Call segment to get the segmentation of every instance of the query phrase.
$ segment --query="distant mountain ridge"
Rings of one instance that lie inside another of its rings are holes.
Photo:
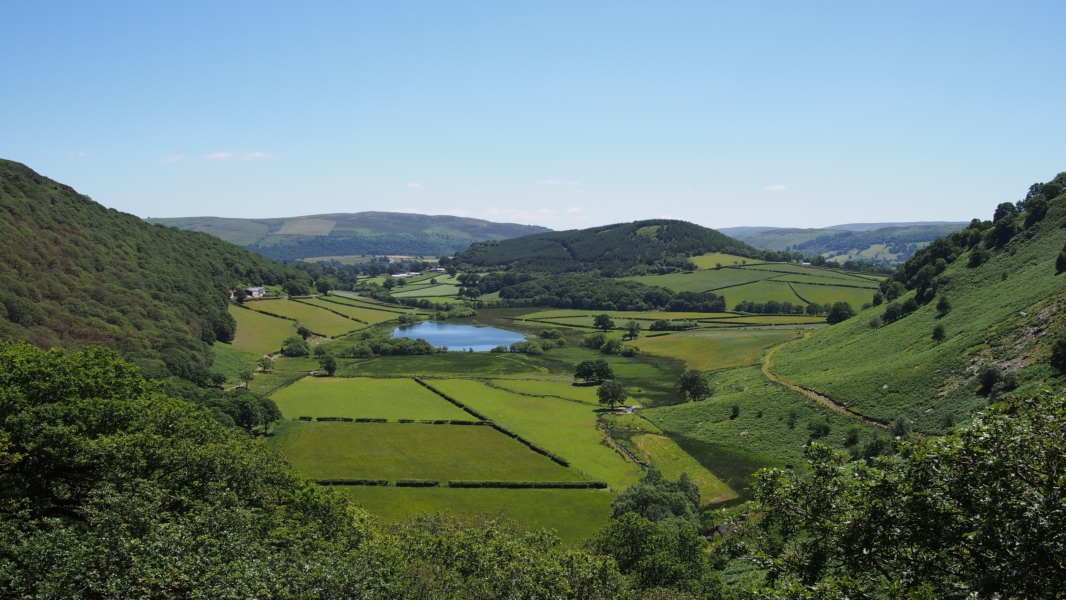
[[[965,228],[968,222],[948,222],[926,221],[903,223],[852,223],[812,229],[756,227],[725,228],[719,231],[760,249],[780,251],[800,251],[810,256],[820,255],[843,262],[850,260],[863,260],[894,266],[902,263],[920,249],[934,240]]]
[[[148,222],[208,233],[277,260],[294,260],[324,256],[375,254],[403,254],[419,256],[437,256],[465,250],[472,242],[506,239],[550,231],[545,227],[508,223],[499,223],[466,217],[373,211],[355,213],[337,213],[266,219],[242,219],[215,217],[149,218]]]

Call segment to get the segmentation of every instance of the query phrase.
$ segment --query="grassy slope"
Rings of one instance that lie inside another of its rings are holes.
[[[575,402],[552,398],[537,398],[510,393],[492,388],[481,382],[466,380],[432,380],[433,385],[509,429],[570,461],[574,468],[587,473],[596,480],[605,481],[615,489],[634,484],[638,480],[640,469],[632,463],[626,461],[613,450],[602,443],[603,435],[596,427],[596,413],[593,407]]]
[[[291,321],[274,317],[253,311],[231,306],[228,310],[237,323],[237,330],[232,344],[234,348],[260,354],[272,354],[280,351],[282,342],[286,339],[296,335],[296,325]]]
[[[300,416],[364,418],[450,420],[473,420],[469,414],[438,396],[410,379],[336,378],[308,377],[275,393],[272,397],[286,418],[295,418]]]
[[[652,434],[641,434],[632,438],[638,456],[658,469],[669,479],[674,480],[678,479],[682,473],[686,473],[699,486],[702,502],[706,504],[718,503],[736,498],[737,494],[718,478],[689,455],[668,437]]]
[[[315,306],[288,300],[264,300],[245,303],[248,307],[254,310],[267,312],[299,320],[299,324],[304,326],[316,333],[327,336],[334,336],[365,328],[366,325]]]
[[[492,385],[517,393],[535,396],[549,396],[578,401],[592,405],[598,405],[597,386],[580,386],[572,384],[569,380],[565,381],[553,381],[518,379],[496,379],[491,381]]]
[[[239,349],[232,345],[216,341],[213,346],[214,354],[214,359],[211,370],[212,373],[221,373],[227,377],[227,384],[237,384],[239,374],[245,371],[253,371],[262,354]]]
[[[394,481],[398,479],[533,481],[571,481],[584,479],[576,470],[564,468],[516,441],[487,426],[285,421],[278,424],[268,442],[280,449],[300,473],[310,478],[379,478]]]
[[[407,488],[364,486],[342,486],[335,489],[348,495],[370,512],[387,520],[394,520],[420,513],[445,512],[464,515],[505,512],[511,517],[533,527],[555,530],[563,543],[574,544],[587,538],[606,523],[611,510],[610,504],[615,495],[603,490],[558,490],[538,489],[524,490],[490,489]]]
[[[395,313],[354,306],[331,300],[310,299],[300,301],[309,304],[318,307],[341,313],[347,316],[372,325],[396,319],[399,315]]]
[[[988,399],[979,395],[974,377],[977,366],[990,360],[1016,371],[1024,389],[1034,389],[1046,382],[1060,382],[1055,373],[1038,361],[1047,355],[1049,342],[1044,332],[1056,333],[1061,327],[1060,304],[1066,286],[1066,276],[1055,276],[1054,259],[1066,240],[1066,231],[1059,226],[1066,220],[1066,206],[1055,202],[1032,240],[1020,233],[1004,252],[996,252],[991,261],[975,269],[967,268],[968,254],[964,254],[942,275],[951,281],[944,292],[954,308],[943,319],[936,319],[935,301],[899,321],[876,330],[867,326],[872,316],[882,314],[884,306],[863,312],[858,318],[815,332],[807,339],[787,345],[775,355],[775,372],[784,378],[819,391],[867,415],[886,421],[905,415],[920,431],[943,432],[949,419],[958,423],[986,405]],[[933,342],[930,334],[937,323],[944,324],[949,339],[940,345]]]
[[[677,333],[670,335],[641,339],[631,343],[643,351],[658,355],[664,355],[684,361],[688,368],[703,370],[719,369],[753,364],[763,349],[783,341],[794,339],[797,335],[793,330],[755,329],[731,331],[701,331]]]

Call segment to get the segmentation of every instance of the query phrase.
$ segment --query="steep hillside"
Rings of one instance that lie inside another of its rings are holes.
[[[212,236],[146,223],[139,218],[107,208],[70,188],[40,175],[20,163],[0,161],[0,337],[25,340],[42,347],[77,348],[88,343],[114,348],[154,376],[174,375],[194,379],[204,376],[212,358],[210,346],[215,340],[229,341],[237,326],[227,311],[229,290],[240,284],[282,284],[289,280],[310,281],[307,275]]]
[[[507,240],[476,243],[453,258],[459,269],[494,269],[505,268],[530,272],[559,273],[597,270],[608,276],[635,275],[693,268],[687,257],[713,252],[726,252],[740,256],[762,255],[758,250],[714,230],[683,221],[669,220],[647,220],[571,231],[543,233]]]
[[[901,264],[922,247],[936,239],[966,228],[966,223],[903,223],[895,224],[858,224],[840,225],[822,229],[775,229],[767,231],[745,231],[732,234],[738,239],[757,248],[778,251],[799,251],[808,256],[821,255],[839,262],[858,259],[891,265]],[[744,228],[749,230],[762,228]]]
[[[1066,277],[1056,265],[1066,243],[1066,196],[1062,195],[1066,172],[1047,184],[1035,184],[1025,202],[1000,204],[993,221],[973,221],[968,228],[932,243],[899,268],[882,286],[885,302],[839,325],[813,332],[805,339],[785,345],[773,356],[773,370],[783,379],[817,391],[855,411],[886,423],[902,417],[917,430],[939,433],[966,421],[1000,394],[1014,389],[1025,391],[1063,383],[1060,372],[1048,364],[1053,343],[1066,329]],[[938,342],[934,330],[941,326],[944,339]]]
[[[463,217],[383,212],[360,212],[317,215],[277,219],[236,219],[205,217],[148,219],[150,223],[159,223],[188,230],[205,232],[278,260],[294,260],[314,257],[375,254],[401,254],[419,256],[437,256],[464,250],[474,241],[501,240],[549,231],[543,227],[508,223],[499,223]]]

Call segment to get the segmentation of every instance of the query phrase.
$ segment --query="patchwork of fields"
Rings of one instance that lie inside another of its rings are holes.
[[[504,511],[534,526],[556,529],[566,542],[579,542],[606,521],[613,495],[639,481],[647,464],[674,480],[685,472],[699,486],[705,505],[726,505],[743,500],[754,469],[796,461],[812,436],[841,448],[871,440],[879,433],[769,380],[755,365],[766,349],[797,338],[799,329],[825,325],[822,317],[726,313],[608,311],[617,328],[634,319],[644,330],[628,344],[641,350],[636,356],[607,355],[579,345],[599,311],[542,309],[488,309],[460,322],[480,322],[523,330],[534,338],[543,329],[560,329],[569,343],[539,355],[515,353],[439,353],[427,355],[350,358],[340,352],[369,335],[387,334],[390,321],[417,311],[339,291],[327,297],[249,302],[249,309],[233,309],[239,331],[234,343],[219,350],[219,368],[234,372],[262,354],[276,353],[283,339],[294,335],[297,324],[335,339],[317,340],[318,348],[339,356],[335,377],[308,377],[318,364],[315,358],[278,358],[271,373],[259,373],[248,387],[273,399],[284,417],[268,438],[303,475],[331,484],[386,520],[437,509],[462,514]],[[693,273],[640,277],[641,281],[684,291],[717,290],[729,303],[788,299],[792,302],[868,301],[877,282],[845,273],[738,259],[723,255],[697,257],[701,269]],[[605,359],[630,395],[629,403],[646,407],[628,415],[599,406],[596,385],[576,384],[572,375],[579,361]],[[685,368],[709,372],[715,395],[699,403],[682,403],[673,386]],[[456,283],[443,275],[436,284],[418,280],[393,291],[400,297],[443,297]],[[686,324],[686,331],[649,331],[655,320]],[[461,487],[472,481],[500,487],[478,488]],[[609,489],[575,489],[599,483]]]

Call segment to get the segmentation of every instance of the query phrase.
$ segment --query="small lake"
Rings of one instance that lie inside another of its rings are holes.
[[[476,352],[488,351],[497,346],[503,345],[508,346],[512,343],[525,340],[525,336],[519,333],[498,328],[467,325],[459,325],[426,321],[413,325],[397,327],[392,333],[392,338],[406,338],[423,339],[435,347],[447,346],[450,351],[466,351],[471,348]]]

